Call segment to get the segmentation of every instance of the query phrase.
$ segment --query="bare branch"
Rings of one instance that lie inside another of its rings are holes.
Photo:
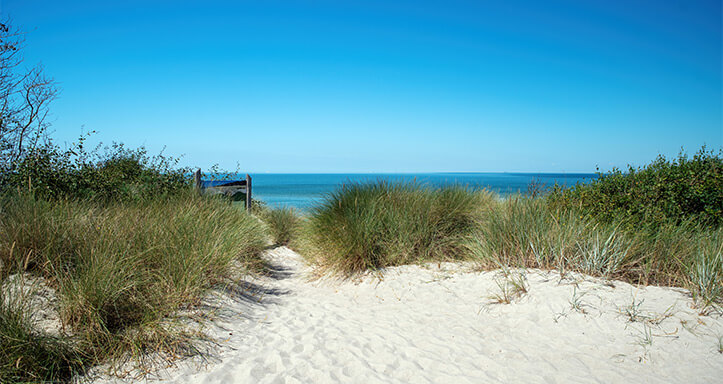
[[[22,32],[12,27],[9,19],[0,23],[0,168],[5,170],[9,169],[25,155],[34,151],[41,142],[46,139],[45,135],[49,126],[47,119],[49,112],[49,104],[57,97],[58,91],[57,85],[53,79],[44,75],[42,66],[38,65],[29,69],[22,68],[22,49],[25,44],[25,37]]]

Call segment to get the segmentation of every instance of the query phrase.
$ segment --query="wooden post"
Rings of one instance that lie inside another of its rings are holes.
[[[201,170],[199,167],[194,174],[195,187],[200,193],[201,185]]]
[[[252,182],[250,174],[246,174],[246,206],[247,212],[251,212],[252,198]]]

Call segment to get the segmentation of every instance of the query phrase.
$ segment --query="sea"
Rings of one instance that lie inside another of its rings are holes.
[[[332,192],[344,184],[376,182],[382,180],[393,182],[417,182],[433,188],[454,185],[458,185],[473,189],[488,189],[504,197],[519,193],[526,193],[531,185],[547,187],[557,184],[569,187],[579,183],[586,183],[597,178],[597,174],[573,173],[436,173],[374,174],[370,173],[364,174],[343,173],[337,174],[251,174],[253,199],[262,201],[270,207],[288,207],[307,212]]]

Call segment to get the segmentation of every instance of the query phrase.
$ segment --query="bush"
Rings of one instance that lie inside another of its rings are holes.
[[[641,168],[629,167],[627,173],[617,168],[606,174],[601,173],[598,179],[586,184],[580,184],[570,189],[555,188],[550,197],[555,203],[569,207],[578,207],[590,212],[600,219],[608,223],[622,220],[631,226],[642,224],[646,225],[659,226],[667,222],[679,223],[685,220],[693,220],[711,227],[719,227],[723,222],[723,159],[720,152],[708,151],[704,147],[690,159],[682,152],[677,159],[669,160],[661,155],[654,162]]]
[[[0,187],[5,190],[18,189],[32,193],[41,198],[68,198],[91,199],[104,202],[113,201],[129,201],[170,195],[187,190],[190,186],[190,169],[176,167],[177,159],[161,155],[149,156],[145,148],[129,149],[120,144],[115,144],[102,150],[98,148],[89,152],[84,150],[84,139],[80,138],[79,144],[64,151],[51,143],[38,148],[27,154],[9,171],[0,176]]]
[[[337,272],[348,274],[392,266],[429,260],[450,260],[464,258],[468,251],[466,245],[478,228],[478,221],[493,195],[486,192],[473,192],[461,187],[447,187],[440,189],[433,189],[413,183],[390,183],[381,181],[373,184],[354,184],[344,185],[313,210],[306,226],[307,238],[305,253],[313,262]]]

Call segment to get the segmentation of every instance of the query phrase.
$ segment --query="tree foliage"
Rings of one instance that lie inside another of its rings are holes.
[[[21,159],[12,171],[0,177],[0,183],[5,189],[14,188],[29,191],[38,197],[47,198],[78,198],[102,201],[117,200],[127,201],[138,200],[160,195],[171,195],[189,189],[191,169],[176,166],[179,159],[161,154],[150,156],[144,147],[133,149],[126,148],[123,144],[116,143],[106,147],[97,147],[89,151],[85,149],[85,136],[68,149],[62,149],[51,142],[38,147]]]
[[[45,75],[41,64],[28,68],[24,66],[22,51],[24,44],[24,34],[10,25],[10,21],[6,20],[0,23],[0,170],[6,172],[12,170],[23,157],[45,143],[46,133],[49,126],[48,118],[49,104],[58,96],[58,89],[53,79]]]
[[[145,148],[129,149],[119,143],[104,148],[100,146],[88,152],[85,147],[87,136],[81,136],[79,141],[67,149],[60,148],[47,136],[49,106],[58,93],[56,83],[43,73],[42,65],[27,68],[23,65],[22,50],[24,46],[24,36],[20,31],[12,27],[9,21],[5,21],[0,24],[0,189],[16,188],[25,190],[44,198],[89,198],[102,200],[117,199],[123,200],[143,198],[152,194],[162,194],[173,193],[187,187],[190,170],[177,167],[178,159],[162,155],[149,156]]]
[[[555,203],[587,209],[600,218],[606,221],[622,218],[633,224],[647,224],[656,226],[666,222],[680,222],[684,220],[693,220],[708,226],[720,226],[723,222],[723,151],[707,150],[705,146],[691,157],[681,151],[676,159],[668,159],[661,155],[650,164],[642,167],[629,166],[626,171],[616,168],[608,173],[600,173],[598,179],[588,184],[580,184],[570,189],[555,188],[550,197]]]

